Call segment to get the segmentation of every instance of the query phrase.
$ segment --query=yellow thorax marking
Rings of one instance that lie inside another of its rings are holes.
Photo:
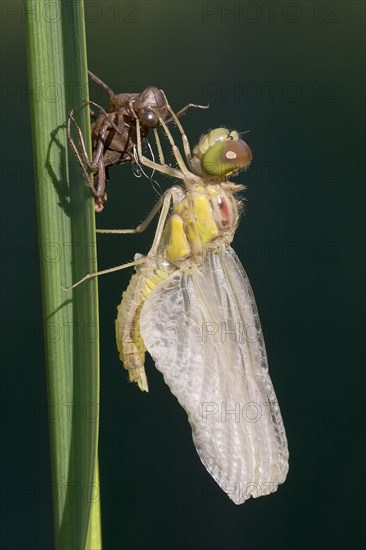
[[[169,237],[166,253],[167,260],[172,262],[184,259],[193,254],[201,252],[203,244],[210,242],[219,235],[219,230],[215,221],[211,203],[208,197],[219,195],[216,186],[195,186],[180,203],[176,206],[175,211],[170,220]]]
[[[177,214],[173,214],[170,221],[170,228],[169,241],[166,252],[166,256],[169,261],[173,262],[178,259],[184,259],[190,255],[191,249],[184,230],[184,224],[182,218]]]
[[[193,195],[193,211],[196,222],[196,226],[198,234],[202,243],[210,242],[219,235],[219,231],[213,215],[212,208],[209,200],[206,195],[195,193]]]

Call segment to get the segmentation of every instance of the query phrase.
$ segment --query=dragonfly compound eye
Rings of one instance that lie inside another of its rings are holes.
[[[159,124],[159,119],[157,115],[153,111],[149,110],[145,110],[139,113],[139,118],[143,126],[144,126],[148,128],[156,128]]]
[[[211,178],[226,178],[248,166],[252,159],[252,155],[250,147],[241,139],[239,133],[235,131],[231,131],[225,128],[217,128],[202,136],[199,142],[193,150],[192,155],[191,167],[195,174],[199,175],[204,178],[208,176]]]
[[[208,148],[208,149],[201,159],[202,170],[208,175],[214,177],[227,177],[235,173],[248,166],[252,159],[252,154],[250,148],[243,140],[232,138],[230,133],[229,136],[225,141],[220,141]]]

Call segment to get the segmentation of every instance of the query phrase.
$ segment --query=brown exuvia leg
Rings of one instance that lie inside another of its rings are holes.
[[[95,197],[95,208],[97,212],[103,211],[103,206],[107,199],[105,188],[107,179],[106,174],[106,169],[103,157],[106,137],[110,128],[109,119],[104,123],[100,129],[94,155],[92,161],[89,159],[86,148],[81,129],[77,123],[73,115],[73,109],[69,114],[67,129],[68,139],[81,167],[84,179]],[[71,135],[71,120],[73,121],[78,133],[79,144],[81,149],[81,154],[75,144]],[[93,183],[89,174],[87,168],[95,175],[95,182]]]
[[[110,98],[111,100],[115,95],[112,89],[105,83],[100,79],[93,73],[89,70],[88,69],[88,73],[90,77],[92,80],[106,91]]]

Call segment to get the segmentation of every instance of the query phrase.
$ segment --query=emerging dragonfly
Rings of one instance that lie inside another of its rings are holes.
[[[141,93],[123,93],[115,94],[110,87],[90,71],[88,71],[90,78],[96,82],[109,95],[109,104],[106,110],[100,105],[91,100],[87,102],[99,109],[99,115],[91,125],[93,155],[91,161],[88,156],[82,132],[74,117],[74,109],[69,114],[67,129],[68,139],[70,144],[82,170],[83,176],[88,186],[94,195],[96,212],[101,212],[107,199],[106,186],[109,178],[108,173],[110,167],[115,165],[135,162],[136,129],[135,116],[139,121],[142,135],[145,139],[152,128],[155,133],[159,123],[158,116],[165,121],[168,112],[166,94],[154,86],[150,86]],[[76,146],[71,134],[71,120],[77,129],[80,151]],[[189,103],[176,114],[181,117],[190,107],[204,109],[208,107]],[[93,182],[90,176],[89,171],[94,175]]]
[[[142,155],[140,121],[136,118],[138,160],[141,164],[183,181],[183,187],[175,185],[166,192],[145,221],[134,230],[104,230],[111,233],[142,232],[161,208],[155,238],[147,256],[136,255],[134,262],[85,276],[70,289],[92,276],[136,265],[136,270],[118,308],[116,335],[120,357],[132,380],[144,391],[149,391],[144,367],[145,351],[149,351],[169,387],[187,413],[197,451],[204,465],[219,485],[237,505],[250,498],[273,493],[285,479],[288,469],[288,454],[287,441],[279,407],[269,374],[265,346],[254,298],[247,276],[230,244],[237,227],[241,205],[235,194],[244,187],[228,182],[228,177],[249,165],[252,157],[250,149],[236,131],[218,128],[205,135],[191,153],[188,140],[178,119],[168,105],[170,112],[181,134],[186,163],[167,126],[157,112],[159,122],[169,140],[177,165],[176,169],[167,165],[162,157],[159,164]]]

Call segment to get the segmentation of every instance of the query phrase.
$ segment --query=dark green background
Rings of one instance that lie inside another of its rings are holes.
[[[203,131],[221,125],[250,131],[246,138],[254,152],[255,164],[237,180],[248,184],[246,212],[233,242],[254,287],[266,339],[270,369],[286,425],[290,452],[290,469],[287,481],[275,494],[236,506],[222,494],[201,464],[193,445],[186,417],[149,359],[147,367],[151,393],[144,395],[127,382],[115,348],[114,323],[116,307],[132,273],[113,274],[100,280],[101,350],[101,413],[100,458],[104,544],[106,549],[266,549],[358,549],[364,541],[364,355],[362,322],[364,317],[364,119],[365,2],[275,2],[271,10],[268,2],[87,2],[88,66],[117,91],[140,91],[151,83],[163,88],[175,109],[191,101],[211,104],[208,112],[191,112],[183,122],[193,145]],[[2,62],[1,225],[2,277],[2,375],[1,420],[7,440],[1,447],[5,462],[1,470],[1,548],[25,550],[53,548],[48,439],[31,140],[25,56],[24,13],[20,3],[3,3]],[[148,180],[135,178],[128,166],[111,170],[108,205],[98,220],[99,227],[133,227],[148,212],[157,197]],[[145,236],[99,236],[99,267],[106,267],[132,259],[134,253],[147,251],[153,229]],[[163,188],[172,183],[158,176]]]

